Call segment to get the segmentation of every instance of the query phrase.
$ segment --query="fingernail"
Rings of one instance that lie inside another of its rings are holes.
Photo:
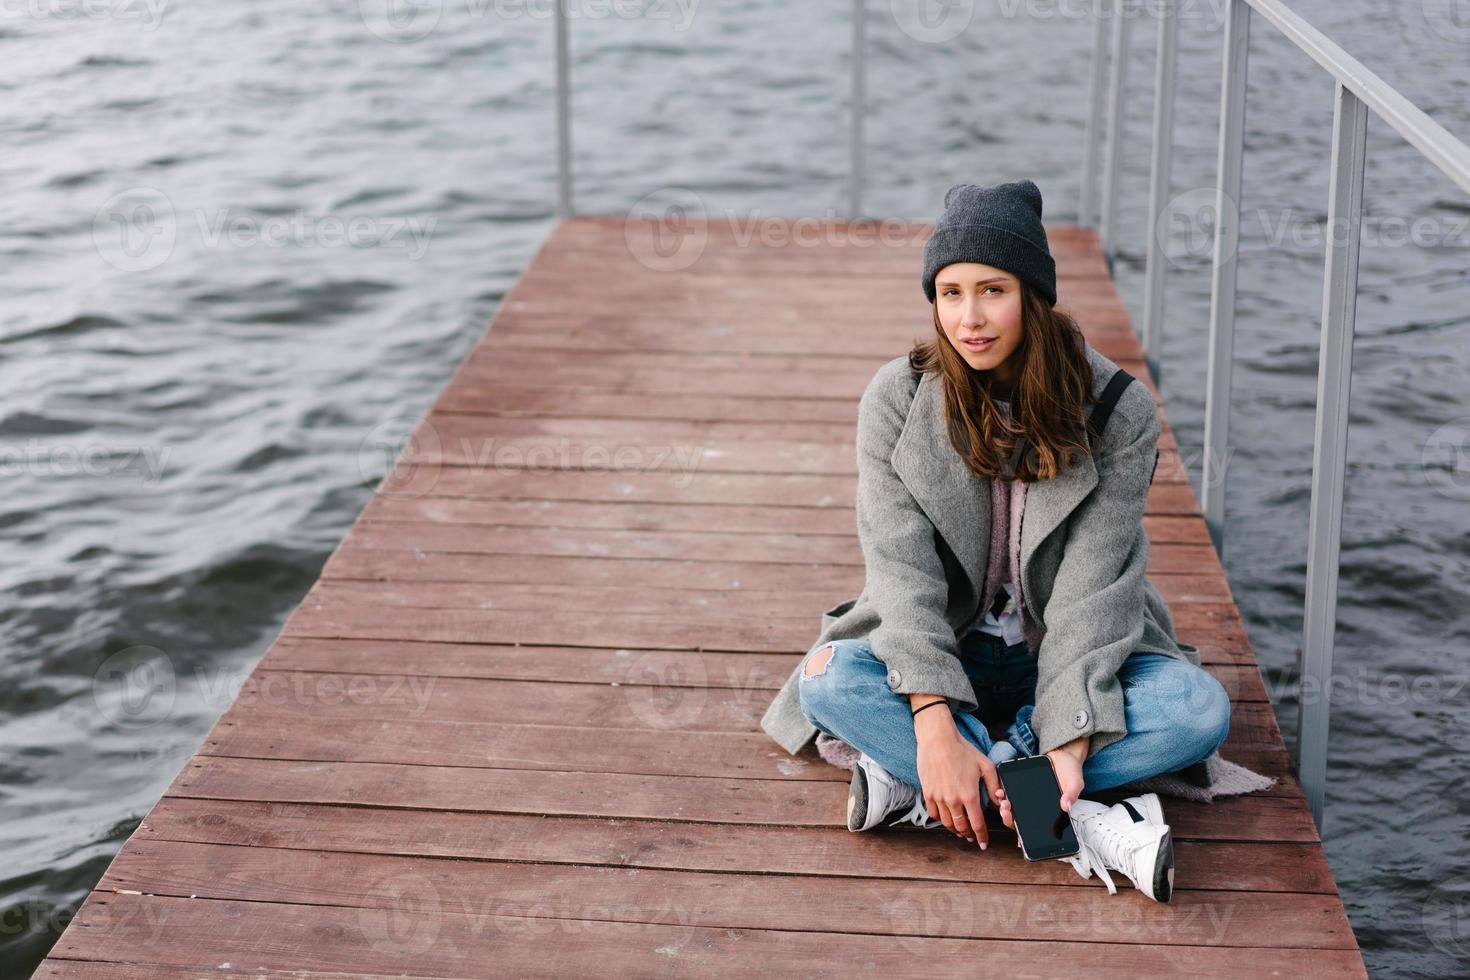
[[[988,843],[981,842],[979,846],[983,850],[989,849],[988,848]]]

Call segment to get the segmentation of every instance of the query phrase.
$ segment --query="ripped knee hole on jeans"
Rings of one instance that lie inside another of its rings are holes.
[[[813,653],[803,669],[802,679],[818,676],[825,673],[830,662],[835,653],[835,644],[830,643]]]

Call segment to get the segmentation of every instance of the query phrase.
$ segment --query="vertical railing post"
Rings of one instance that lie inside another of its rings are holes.
[[[1177,58],[1178,8],[1174,0],[1165,0],[1157,6],[1160,16],[1157,32],[1151,172],[1148,214],[1144,304],[1141,341],[1148,369],[1156,384],[1159,380],[1162,351],[1162,321],[1165,299],[1166,239],[1161,240],[1160,224],[1169,191],[1172,138],[1174,89]]]
[[[1332,676],[1345,466],[1365,162],[1367,107],[1339,81],[1336,85],[1324,279],[1307,558],[1306,595],[1300,678],[1303,684],[1297,742],[1297,772],[1320,837],[1322,831],[1328,735],[1330,681]],[[1310,698],[1306,693],[1309,678],[1316,691]]]
[[[1238,205],[1241,195],[1241,182],[1250,8],[1245,0],[1227,0],[1224,28],[1217,189],[1215,205],[1211,302],[1208,349],[1202,479],[1202,510],[1215,547],[1223,556],[1225,480],[1227,467],[1218,454],[1228,452],[1228,429],[1230,412],[1237,255],[1239,235]]]
[[[1101,13],[1103,5],[1098,4],[1099,12],[1095,28],[1089,82],[1089,106],[1085,121],[1084,158],[1080,182],[1078,224],[1084,227],[1095,227],[1097,212],[1095,191],[1100,155],[1100,138],[1102,114],[1104,110],[1104,74],[1106,59],[1106,44],[1107,18]]]
[[[559,217],[569,217],[573,214],[571,176],[570,86],[567,19],[564,6],[567,0],[554,0],[553,10],[556,87],[556,141],[558,186],[557,199],[557,213]]]
[[[1105,168],[1100,237],[1103,254],[1111,272],[1115,248],[1118,190],[1120,180],[1123,148],[1125,142],[1123,130],[1125,113],[1124,97],[1129,56],[1128,52],[1131,29],[1131,18],[1126,9],[1128,0],[1113,0],[1112,11],[1108,122],[1108,151]]]
[[[851,57],[851,103],[848,219],[853,222],[860,218],[865,177],[864,170],[864,133],[865,93],[866,13],[864,0],[853,0],[852,18]]]

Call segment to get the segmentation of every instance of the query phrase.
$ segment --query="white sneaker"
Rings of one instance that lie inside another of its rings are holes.
[[[1070,816],[1080,847],[1078,854],[1058,859],[1069,862],[1083,878],[1090,878],[1095,870],[1104,882],[1110,894],[1116,894],[1116,887],[1107,870],[1121,871],[1148,898],[1161,902],[1168,902],[1172,892],[1174,872],[1171,832],[1167,824],[1154,822],[1144,815],[1149,808],[1144,798],[1133,798],[1129,807],[1120,802],[1109,807],[1095,801],[1080,799],[1073,802]],[[1139,807],[1135,800],[1145,803]]]
[[[1160,799],[1157,793],[1149,792],[1141,795],[1126,798],[1115,805],[1121,805],[1130,812],[1130,816],[1137,822],[1140,817],[1146,822],[1159,825],[1167,825],[1164,815]]]
[[[854,832],[862,832],[877,826],[886,818],[900,811],[905,811],[898,819],[892,821],[888,826],[909,822],[926,829],[943,828],[942,821],[930,817],[921,795],[911,786],[895,777],[864,752],[854,767],[849,789],[847,829]]]

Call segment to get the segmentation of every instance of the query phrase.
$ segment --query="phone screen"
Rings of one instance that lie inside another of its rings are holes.
[[[1032,861],[1074,855],[1079,849],[1070,818],[1060,807],[1060,788],[1049,758],[1041,755],[1001,763],[996,769],[1011,806],[1013,820],[1026,858]]]

